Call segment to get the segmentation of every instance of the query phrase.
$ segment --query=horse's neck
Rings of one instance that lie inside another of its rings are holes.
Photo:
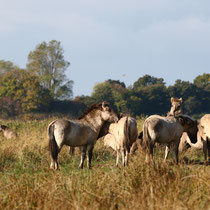
[[[86,116],[82,119],[80,120],[87,124],[97,133],[99,133],[99,132],[102,127],[104,123],[104,122],[99,115],[97,115],[94,117],[87,115],[88,116]]]

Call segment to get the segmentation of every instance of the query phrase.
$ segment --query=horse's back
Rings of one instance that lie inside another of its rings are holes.
[[[85,124],[78,121],[70,120],[66,120],[61,119],[54,121],[52,125],[54,126],[54,133],[56,141],[59,145],[64,144],[70,146],[82,146],[88,143],[94,143],[92,142],[88,142],[89,136],[90,138],[93,134],[93,133],[90,127],[85,125]]]
[[[166,143],[171,141],[179,135],[180,138],[182,133],[182,128],[175,118],[173,117],[164,117],[157,115],[152,115],[145,120],[144,125],[146,128],[152,140],[158,142]]]

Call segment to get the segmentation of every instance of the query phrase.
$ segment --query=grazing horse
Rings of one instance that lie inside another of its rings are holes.
[[[107,102],[103,102],[101,103],[95,104],[85,111],[81,117],[77,121],[69,120],[56,120],[52,122],[48,125],[49,147],[51,158],[51,163],[50,167],[57,170],[59,166],[57,160],[58,155],[63,145],[67,145],[73,147],[81,147],[82,153],[81,157],[81,161],[79,167],[83,169],[84,160],[86,156],[86,150],[88,150],[87,163],[89,170],[91,167],[92,152],[98,136],[101,128],[106,121],[113,122],[117,122],[118,118],[115,112],[112,110]]]
[[[197,132],[197,121],[192,119],[188,116],[184,115],[180,115],[176,117],[172,116],[166,117],[162,117],[158,115],[152,115],[145,120],[143,126],[143,140],[142,142],[144,147],[147,151],[146,159],[147,163],[149,159],[148,160],[149,155],[153,160],[153,151],[154,145],[157,141],[159,143],[163,143],[167,144],[166,148],[165,157],[165,161],[167,157],[169,152],[170,145],[172,144],[174,148],[174,155],[176,163],[178,163],[178,148],[180,141],[181,135],[182,137],[183,132],[191,133],[192,134]]]
[[[0,133],[2,131],[4,135],[5,138],[10,139],[14,139],[18,137],[17,133],[12,130],[11,129],[4,125],[0,125]]]
[[[123,117],[116,123],[112,123],[109,128],[109,134],[107,134],[104,138],[104,145],[107,146],[111,147],[115,150],[117,155],[116,158],[116,166],[118,166],[120,152],[121,152],[122,158],[122,162],[123,166],[129,165],[128,164],[128,158],[130,151],[130,149],[133,144],[137,139],[138,133],[137,127],[137,123],[135,119],[131,117]]]

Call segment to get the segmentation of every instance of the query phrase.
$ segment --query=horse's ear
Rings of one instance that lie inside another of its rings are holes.
[[[172,96],[171,98],[171,103],[175,102],[174,101],[174,98]]]
[[[179,100],[182,104],[183,101],[182,98],[179,98]]]
[[[102,102],[102,109],[105,111],[109,111],[110,109],[110,107],[108,103],[104,102]]]

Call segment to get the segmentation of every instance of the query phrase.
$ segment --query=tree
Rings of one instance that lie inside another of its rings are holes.
[[[64,53],[63,49],[58,41],[54,40],[53,40],[48,43],[44,42],[38,45],[35,50],[30,52],[28,56],[28,60],[27,69],[29,72],[33,72],[34,74],[38,76],[40,83],[44,88],[49,90],[51,94],[54,99],[66,99],[72,97],[73,94],[72,89],[73,82],[72,80],[68,80],[65,74],[66,69],[69,67],[70,63],[64,59],[63,53]]]
[[[91,98],[96,102],[104,101],[104,100],[108,101],[115,111],[120,112],[128,113],[127,102],[125,99],[127,90],[125,85],[124,83],[119,81],[120,80],[112,80],[110,79],[106,81],[105,82],[96,84],[94,87],[93,93],[91,94]]]
[[[133,88],[136,91],[140,90],[138,89],[146,86],[157,84],[160,84],[165,85],[164,80],[163,78],[158,78],[148,75],[143,75],[145,76],[141,77],[134,83]]]
[[[4,74],[9,72],[13,70],[17,70],[19,68],[10,61],[8,61],[0,60],[0,76],[3,76]]]
[[[48,105],[50,100],[51,100],[50,96],[49,91],[45,89],[40,85],[38,77],[27,71],[19,69],[20,70],[14,70],[10,72],[3,75],[0,79],[0,89],[1,109],[9,115],[13,115],[21,113],[39,109],[41,106],[45,106]]]
[[[205,74],[197,76],[194,80],[194,84],[198,87],[207,90],[205,91],[210,91],[210,74]]]

